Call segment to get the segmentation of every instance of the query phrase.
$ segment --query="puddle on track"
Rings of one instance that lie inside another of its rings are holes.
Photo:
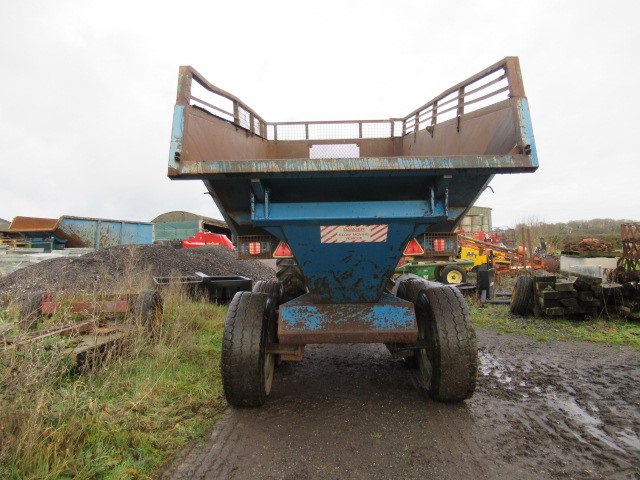
[[[544,413],[537,420],[541,418],[555,430],[564,430],[583,444],[591,444],[595,440],[618,452],[625,454],[631,450],[640,452],[640,437],[630,428],[612,431],[612,417],[618,417],[623,415],[618,408],[605,408],[609,418],[602,418],[605,416],[595,400],[587,400],[584,407],[573,396],[561,390],[573,391],[575,387],[568,388],[561,382],[556,385],[548,382],[549,378],[545,378],[545,384],[535,384],[536,375],[527,375],[528,368],[520,370],[507,360],[486,351],[479,351],[479,375],[490,381],[495,381],[502,388],[513,391],[517,395],[516,399],[522,402],[536,402],[544,408]],[[523,415],[519,418],[523,424],[530,423],[530,419]],[[625,418],[614,418],[613,420],[624,422]],[[578,385],[588,391],[589,385]]]
[[[478,330],[480,365],[475,396],[459,405],[441,404],[419,395],[412,380],[412,371],[401,361],[392,359],[382,345],[336,346],[309,346],[301,363],[285,362],[276,373],[272,394],[262,409],[229,409],[205,442],[194,444],[163,473],[164,480],[189,480],[228,479],[301,480],[314,478],[368,480],[435,478],[443,480],[491,480],[497,478],[540,479],[635,480],[640,461],[640,355],[636,351],[593,344],[568,344],[535,341],[527,337]]]

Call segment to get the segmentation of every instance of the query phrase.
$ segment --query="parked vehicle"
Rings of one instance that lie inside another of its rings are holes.
[[[136,244],[152,244],[154,235],[154,227],[152,223],[83,217],[63,216],[58,219],[54,219],[18,216],[14,218],[9,228],[9,232],[22,233],[31,246],[46,246],[47,251],[64,248],[92,248],[99,250],[119,245]]]
[[[182,240],[182,248],[192,248],[205,246],[210,245],[222,245],[232,249],[234,248],[232,243],[226,235],[209,233],[207,232],[197,232],[193,237],[186,239]]]
[[[172,179],[201,179],[233,232],[240,258],[279,258],[279,282],[262,282],[250,292],[237,292],[230,304],[224,332],[221,367],[227,401],[234,406],[261,406],[270,392],[276,360],[301,360],[306,343],[385,343],[394,356],[414,358],[420,369],[423,389],[438,401],[459,402],[471,396],[475,388],[478,361],[476,339],[466,302],[457,289],[410,277],[388,288],[390,278],[409,241],[426,233],[450,232],[496,174],[534,172],[538,165],[530,117],[517,57],[508,57],[447,90],[404,117],[383,120],[327,121],[269,123],[236,97],[212,85],[192,67],[180,67],[168,171]],[[193,95],[194,81],[200,91]]]
[[[400,275],[410,273],[427,280],[438,282],[445,284],[454,284],[465,283],[467,280],[467,269],[473,268],[474,264],[472,260],[455,259],[447,261],[427,260],[422,261],[412,260],[395,269],[395,273]]]

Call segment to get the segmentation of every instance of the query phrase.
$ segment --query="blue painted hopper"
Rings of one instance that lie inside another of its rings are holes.
[[[280,260],[285,287],[261,285],[253,294],[238,299],[230,324],[246,325],[252,322],[248,311],[264,297],[277,305],[273,320],[269,321],[266,355],[300,358],[304,344],[314,343],[384,342],[395,354],[409,356],[429,350],[421,326],[421,300],[434,318],[432,296],[447,298],[456,293],[428,293],[430,285],[389,288],[393,272],[408,242],[419,235],[451,232],[496,174],[534,172],[538,166],[534,138],[517,57],[508,57],[447,90],[404,117],[380,120],[268,122],[235,96],[212,85],[192,67],[181,67],[174,116],[168,175],[173,179],[201,179],[233,232],[241,258],[269,258],[289,246],[292,258]],[[234,394],[231,369],[226,376],[230,383],[224,390],[232,404],[261,404],[265,395],[256,393]],[[436,394],[439,399],[457,401],[469,395],[465,394]],[[291,277],[298,295],[286,295]],[[239,354],[230,346],[227,365]],[[425,370],[425,382],[431,384],[433,375]],[[468,311],[458,312],[466,318]]]

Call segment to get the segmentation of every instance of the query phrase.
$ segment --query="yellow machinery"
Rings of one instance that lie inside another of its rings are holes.
[[[458,241],[460,248],[460,258],[474,261],[473,269],[480,265],[492,262],[497,270],[509,269],[513,266],[523,266],[529,264],[534,268],[538,269],[543,267],[541,259],[537,257],[528,257],[524,247],[519,247],[515,251],[511,249],[498,245],[478,240],[460,234]]]
[[[478,266],[484,264],[491,263],[491,254],[493,257],[493,262],[496,268],[500,269],[503,268],[509,268],[511,265],[511,259],[507,257],[504,253],[490,247],[474,246],[462,246],[460,249],[460,259],[471,260],[474,262],[472,266],[466,268],[472,270]]]

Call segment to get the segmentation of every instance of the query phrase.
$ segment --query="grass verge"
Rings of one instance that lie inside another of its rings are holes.
[[[103,358],[82,375],[75,373],[69,361],[59,353],[67,339],[52,338],[19,352],[11,358],[0,357],[0,479],[150,479],[169,458],[190,440],[202,436],[225,405],[218,365],[226,308],[190,301],[182,294],[174,292],[165,297],[165,324],[160,338],[152,344],[144,341],[144,335],[130,339],[118,354]],[[501,305],[471,306],[474,322],[479,327],[506,333],[526,334],[540,340],[582,340],[630,345],[640,350],[640,324],[616,320],[573,321],[565,319],[511,317],[507,307]]]
[[[562,341],[577,340],[624,345],[629,345],[640,350],[640,322],[630,322],[620,318],[615,318],[606,320],[589,318],[585,320],[572,320],[564,318],[538,317],[540,318],[514,316],[509,313],[508,306],[487,304],[483,306],[470,305],[472,317],[475,325],[480,328],[491,329],[501,333],[516,333],[528,335],[540,341],[546,341],[552,339]]]
[[[0,479],[148,479],[175,452],[189,440],[202,435],[225,404],[218,365],[226,308],[186,300],[182,294],[165,297],[164,329],[159,339],[152,344],[135,338],[125,344],[117,355],[102,359],[81,375],[77,374],[67,360],[58,353],[63,339],[51,339],[19,352],[11,358],[3,357],[0,372]]]

